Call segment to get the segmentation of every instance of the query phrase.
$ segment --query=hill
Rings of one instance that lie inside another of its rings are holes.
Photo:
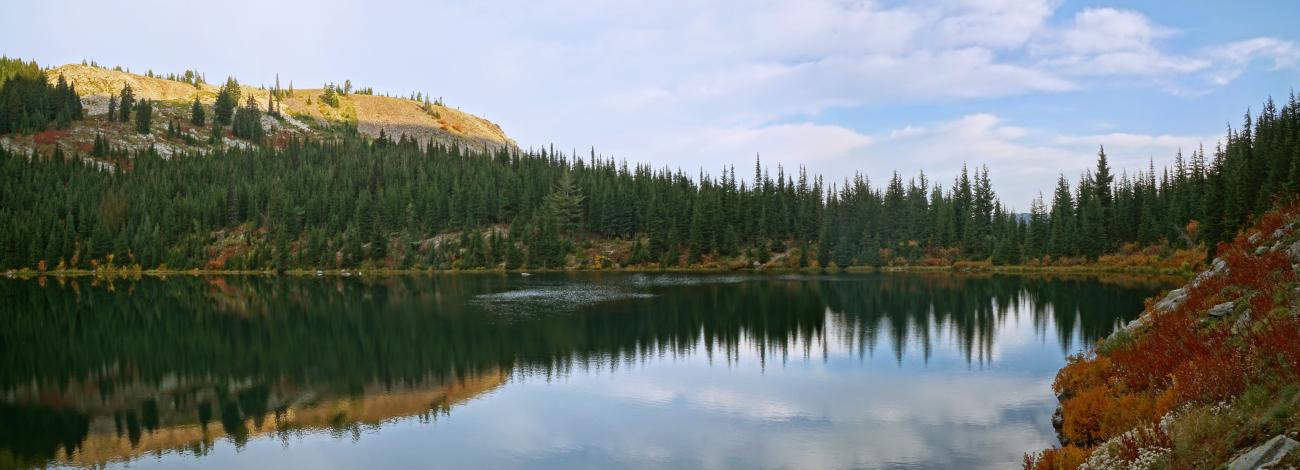
[[[208,131],[189,124],[190,105],[195,98],[209,107],[215,101],[219,87],[205,83],[198,84],[88,65],[70,64],[44,70],[51,84],[61,76],[76,88],[81,97],[88,119],[74,123],[70,128],[24,136],[20,135],[0,137],[0,143],[16,151],[29,152],[34,148],[47,155],[56,143],[65,148],[89,151],[96,135],[108,136],[111,145],[127,150],[143,149],[152,145],[165,155],[184,150],[194,150],[205,145]],[[427,112],[420,102],[404,98],[354,94],[340,95],[337,108],[319,102],[323,89],[299,89],[288,93],[281,101],[281,117],[264,116],[263,125],[274,142],[282,142],[288,136],[328,137],[342,128],[340,124],[354,126],[361,134],[376,137],[383,133],[396,136],[405,135],[423,144],[431,141],[439,144],[492,150],[517,146],[498,125],[480,117],[439,104],[430,104]],[[154,132],[149,135],[134,133],[130,123],[117,123],[105,118],[111,96],[117,95],[129,83],[137,99],[147,99],[155,102]],[[272,91],[242,84],[241,97],[251,97],[264,110]],[[173,119],[181,128],[180,135],[169,138],[165,130]],[[232,140],[231,145],[246,145]]]

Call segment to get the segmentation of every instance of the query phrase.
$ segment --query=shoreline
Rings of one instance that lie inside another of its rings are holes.
[[[708,274],[731,273],[772,274],[908,273],[991,274],[1049,275],[1053,274],[1090,275],[1180,276],[1191,278],[1201,267],[1182,269],[1147,266],[1107,266],[1103,265],[1039,266],[1034,265],[974,266],[947,265],[943,266],[889,266],[879,267],[853,266],[845,268],[741,268],[711,267],[669,268],[647,267],[541,269],[426,269],[361,268],[357,269],[290,269],[282,271],[271,270],[153,269],[49,270],[43,272],[31,269],[7,270],[2,274],[3,278],[26,280],[43,277],[66,278],[79,278],[88,277],[117,279],[126,278],[186,276],[198,277],[217,276],[308,277],[347,277],[476,274],[591,273],[695,273]]]

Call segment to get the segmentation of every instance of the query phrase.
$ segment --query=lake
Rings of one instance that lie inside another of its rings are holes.
[[[1049,418],[1057,404],[1049,385],[1065,359],[1136,316],[1146,298],[1174,285],[1169,279],[933,274],[742,275],[649,273],[495,274],[388,277],[184,277],[132,280],[55,279],[0,281],[0,467],[276,468],[1018,468],[1023,453],[1057,443]]]

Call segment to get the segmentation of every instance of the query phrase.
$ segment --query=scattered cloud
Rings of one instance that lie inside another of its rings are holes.
[[[1271,63],[1272,69],[1295,68],[1300,64],[1300,48],[1295,43],[1268,37],[1263,37],[1234,42],[1208,49],[1207,55],[1215,59],[1220,66],[1211,74],[1211,80],[1214,85],[1223,86],[1234,80],[1242,74],[1249,63],[1256,60],[1265,60]]]

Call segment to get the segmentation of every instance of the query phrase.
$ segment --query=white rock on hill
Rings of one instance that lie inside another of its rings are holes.
[[[1227,466],[1229,470],[1252,470],[1265,468],[1277,463],[1290,452],[1299,447],[1300,443],[1283,435],[1278,435],[1263,444],[1254,448],[1233,460]]]

